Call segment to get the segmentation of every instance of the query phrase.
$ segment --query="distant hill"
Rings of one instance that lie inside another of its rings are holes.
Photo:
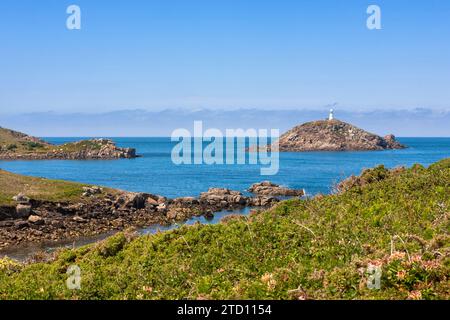
[[[348,123],[336,119],[332,120],[323,120],[304,123],[293,128],[282,135],[279,140],[279,151],[299,152],[304,151],[338,151],[361,150],[374,150],[397,149],[406,148],[397,142],[394,135],[388,135],[384,138],[361,129]]]
[[[136,157],[135,149],[129,148],[118,148],[110,139],[98,139],[82,140],[77,142],[60,145],[53,145],[41,139],[13,130],[0,127],[0,159],[7,160],[25,159],[29,160],[48,159],[104,159],[127,158],[132,158]]]

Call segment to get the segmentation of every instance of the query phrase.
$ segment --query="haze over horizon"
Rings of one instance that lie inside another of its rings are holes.
[[[303,122],[323,119],[327,117],[329,109],[324,107],[320,109],[287,109],[263,110],[256,108],[251,109],[217,110],[200,108],[194,109],[166,109],[161,111],[133,110],[119,110],[108,112],[93,112],[89,113],[79,112],[68,113],[56,112],[40,112],[9,114],[0,114],[0,126],[24,132],[33,135],[43,137],[127,137],[170,136],[173,130],[180,128],[192,130],[194,121],[202,120],[205,128],[217,128],[223,131],[227,129],[279,129],[281,133]],[[391,133],[401,137],[450,137],[450,110],[435,110],[423,108],[408,110],[348,110],[337,108],[334,113],[336,118],[350,123],[377,134],[384,135]]]

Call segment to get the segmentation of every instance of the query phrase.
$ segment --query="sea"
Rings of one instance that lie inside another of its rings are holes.
[[[196,196],[212,187],[227,188],[244,192],[254,183],[268,180],[286,187],[296,189],[305,189],[308,195],[314,195],[318,193],[329,194],[338,182],[351,175],[358,175],[362,170],[382,164],[389,168],[401,166],[410,166],[417,163],[427,166],[437,161],[450,156],[450,138],[397,138],[400,142],[409,148],[398,150],[371,151],[279,153],[279,172],[274,175],[261,175],[261,169],[268,166],[261,164],[250,164],[248,160],[245,164],[175,164],[172,160],[172,151],[177,142],[172,142],[169,137],[135,138],[113,138],[118,146],[135,148],[141,157],[134,159],[106,160],[44,160],[22,161],[0,161],[0,168],[12,172],[26,175],[65,180],[115,188],[128,191],[152,193],[172,198],[186,196]],[[86,139],[78,137],[65,138],[46,137],[42,138],[54,144],[61,144]]]

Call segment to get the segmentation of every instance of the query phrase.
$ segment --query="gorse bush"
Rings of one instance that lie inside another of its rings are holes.
[[[31,150],[38,148],[43,148],[44,146],[43,144],[35,142],[26,142],[25,144],[24,142],[24,147],[25,145],[26,149]]]
[[[419,167],[390,171],[381,166],[363,173],[364,183],[347,186],[345,192],[306,200],[288,200],[267,211],[255,213],[247,217],[231,218],[217,225],[202,225],[184,226],[176,230],[150,235],[131,237],[125,233],[120,233],[101,243],[72,250],[61,250],[51,262],[22,265],[9,262],[1,264],[0,271],[0,299],[252,299],[449,299],[449,295],[450,165],[448,158],[428,168]],[[79,265],[81,272],[81,290],[69,290],[66,285],[68,266]],[[368,286],[373,277],[368,270],[369,265],[380,269],[379,287]]]
[[[16,144],[9,144],[6,146],[6,150],[8,151],[12,151],[18,148]]]

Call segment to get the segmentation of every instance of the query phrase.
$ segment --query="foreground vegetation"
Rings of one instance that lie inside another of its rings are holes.
[[[338,187],[339,192],[329,196],[318,196],[307,201],[294,200],[283,202],[271,210],[254,214],[249,217],[230,217],[218,225],[196,225],[158,234],[138,237],[129,232],[120,233],[101,243],[73,250],[63,250],[57,253],[52,261],[23,265],[7,259],[0,260],[0,299],[272,299],[450,299],[449,277],[450,265],[449,227],[450,207],[450,158],[427,168],[417,165],[409,169],[388,171],[383,166],[367,171],[358,178],[349,179]],[[66,284],[68,267],[75,264],[81,268],[81,290],[68,290]],[[381,267],[381,287],[370,289],[367,285],[370,275],[366,272],[369,265]]]

